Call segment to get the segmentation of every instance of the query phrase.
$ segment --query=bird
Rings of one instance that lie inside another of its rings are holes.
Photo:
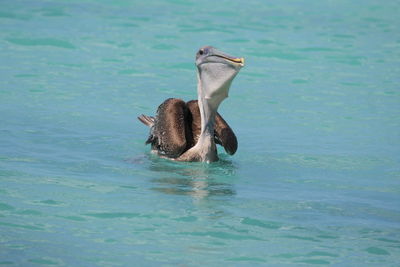
[[[196,54],[195,63],[197,70],[197,89],[198,99],[186,102],[178,98],[168,98],[158,107],[155,117],[142,114],[137,119],[150,128],[150,134],[145,144],[151,144],[152,153],[153,152],[161,157],[178,161],[199,162],[204,162],[211,163],[219,160],[217,153],[216,143],[222,146],[228,154],[232,155],[236,152],[238,145],[237,139],[232,129],[218,112],[218,108],[223,100],[227,98],[232,81],[244,65],[244,58],[233,57],[211,46],[204,46],[199,49]]]

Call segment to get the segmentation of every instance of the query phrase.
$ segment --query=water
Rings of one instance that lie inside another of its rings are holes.
[[[185,266],[208,265],[280,265],[396,266],[400,259],[400,93],[398,84],[400,75],[400,5],[398,1],[214,1],[3,1],[0,11],[0,264],[14,266],[151,266],[164,264]],[[235,131],[239,141],[239,150],[231,158],[220,149],[221,161],[208,165],[196,163],[177,163],[155,157],[144,144],[148,131],[136,118],[140,113],[152,115],[160,103],[168,97],[178,97],[188,100],[196,98],[194,54],[202,45],[213,45],[230,54],[246,57],[246,64],[233,83],[229,97],[219,110]]]

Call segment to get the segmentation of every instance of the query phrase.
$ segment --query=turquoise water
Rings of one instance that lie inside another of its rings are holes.
[[[0,9],[0,264],[12,266],[134,266],[175,265],[181,266],[324,265],[349,266],[396,266],[400,260],[400,40],[400,1],[163,1],[20,1],[2,0]],[[230,54],[246,57],[246,65],[235,79],[228,98],[219,110],[235,131],[239,142],[238,152],[231,158],[220,149],[220,162],[207,165],[196,163],[177,163],[155,157],[144,144],[148,131],[136,118],[140,113],[152,115],[160,103],[168,97],[178,97],[188,100],[196,98],[195,51],[203,45],[213,45]]]

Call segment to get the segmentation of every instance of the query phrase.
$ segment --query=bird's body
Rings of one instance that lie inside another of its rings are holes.
[[[212,47],[208,46],[200,49],[196,56],[196,64],[198,71],[198,100],[193,100],[186,103],[182,99],[173,98],[167,99],[158,107],[156,117],[142,115],[138,117],[141,122],[150,127],[150,135],[146,143],[152,145],[152,150],[161,156],[180,161],[193,161],[212,162],[218,160],[216,144],[222,145],[227,153],[233,155],[237,149],[237,140],[235,135],[230,127],[220,115],[217,111],[220,104],[228,95],[229,88],[233,79],[244,64],[244,59],[231,57],[219,51]]]
[[[189,154],[184,156],[185,152],[194,146],[198,142],[201,132],[201,119],[200,112],[197,100],[192,100],[186,103],[182,99],[169,98],[158,107],[156,117],[152,117],[143,115],[139,116],[139,120],[150,127],[150,134],[145,144],[151,144],[152,151],[163,157],[171,158],[181,161],[202,161],[194,155],[189,158]],[[236,152],[238,144],[236,136],[230,127],[218,112],[215,117],[214,132],[213,140],[214,144],[211,148],[210,154],[214,157],[212,161],[216,161],[218,157],[217,158],[215,143],[223,146],[228,154],[232,155]]]

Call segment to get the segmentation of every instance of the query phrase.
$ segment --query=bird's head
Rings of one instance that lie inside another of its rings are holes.
[[[229,96],[228,95],[230,86],[233,79],[244,65],[244,58],[233,57],[222,52],[211,46],[206,46],[201,48],[200,48],[196,55],[196,64],[198,72],[199,86],[199,93],[213,105],[217,109],[222,100]]]

